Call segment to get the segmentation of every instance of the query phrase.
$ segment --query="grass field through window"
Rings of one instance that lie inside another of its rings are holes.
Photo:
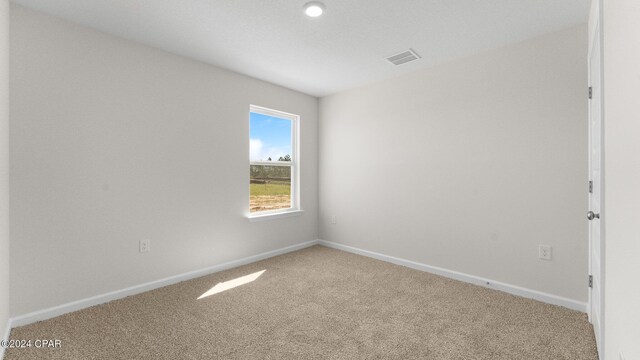
[[[278,182],[273,183],[257,184],[250,184],[250,212],[267,211],[271,210],[284,209],[291,207],[291,187],[290,183]]]
[[[291,168],[286,166],[250,165],[250,212],[268,211],[282,209],[286,209],[291,207]]]

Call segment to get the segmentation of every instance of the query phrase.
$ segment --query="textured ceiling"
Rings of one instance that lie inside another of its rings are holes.
[[[327,8],[323,17],[313,19],[303,15],[302,6],[307,0],[13,0],[18,4],[45,12],[119,36],[317,96],[322,96],[360,85],[505,45],[586,22],[590,0],[323,0]],[[423,59],[396,67],[386,62],[384,58],[412,47]]]

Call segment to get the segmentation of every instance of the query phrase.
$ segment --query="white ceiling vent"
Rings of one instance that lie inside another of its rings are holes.
[[[386,58],[388,61],[395,65],[399,65],[415,60],[420,59],[420,56],[411,49],[408,50]]]

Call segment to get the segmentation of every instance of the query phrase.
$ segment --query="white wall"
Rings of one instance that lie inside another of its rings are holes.
[[[317,236],[317,99],[313,97],[130,42],[14,5],[11,14],[11,102],[12,108],[11,131],[11,237],[11,311],[14,316],[318,238]],[[250,224],[244,216],[248,212],[249,104],[255,104],[301,115],[301,175],[303,216]],[[151,253],[138,253],[138,240],[151,238]]]
[[[322,239],[515,285],[583,302],[587,300],[587,227],[585,216],[587,209],[587,128],[586,67],[587,33],[584,25],[404,76],[322,98],[320,102],[320,235]],[[553,245],[553,262],[538,260],[538,244]],[[331,225],[331,215],[336,215],[337,224]]]
[[[605,232],[605,257],[606,261],[605,276],[605,359],[617,360],[622,352],[626,360],[640,359],[640,286],[638,280],[640,273],[640,114],[639,110],[640,56],[640,3],[636,0],[605,0],[603,10],[604,60],[604,149],[605,199],[603,217]]]
[[[9,282],[9,194],[9,0],[0,0],[0,340],[2,340],[7,327],[9,316]],[[0,349],[0,359],[4,350]]]

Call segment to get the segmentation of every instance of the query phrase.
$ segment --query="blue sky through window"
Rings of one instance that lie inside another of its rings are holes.
[[[277,161],[279,157],[292,154],[291,133],[292,122],[289,120],[252,112],[250,114],[250,161],[267,160],[270,156],[273,161]]]

